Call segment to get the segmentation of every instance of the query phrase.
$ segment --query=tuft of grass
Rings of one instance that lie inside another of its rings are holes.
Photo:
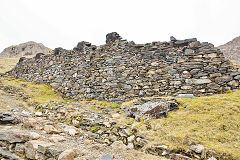
[[[15,88],[19,88],[23,90],[29,97],[30,95],[30,102],[42,104],[49,103],[50,101],[61,102],[65,102],[65,100],[58,94],[53,91],[49,86],[42,84],[36,84],[28,82],[26,82],[23,80],[6,77],[7,78],[3,78],[0,80],[4,87],[5,86],[11,86]]]
[[[150,143],[149,145],[156,144],[163,144],[167,145],[172,149],[183,149],[188,150],[188,146],[195,143],[199,143],[224,155],[225,155],[226,159],[240,159],[240,90],[237,91],[219,95],[207,96],[203,97],[185,98],[177,98],[177,100],[181,105],[179,110],[172,112],[168,114],[167,118],[157,119],[151,119],[149,123],[153,126],[151,130],[147,130],[145,125],[140,125],[139,131],[145,134],[149,137]],[[185,108],[182,106],[188,106]]]
[[[121,104],[116,104],[111,107],[113,108],[120,108],[121,106]]]
[[[13,67],[14,69],[14,66],[18,63],[19,59],[20,58],[1,58],[0,56],[0,73],[4,73],[11,70]]]

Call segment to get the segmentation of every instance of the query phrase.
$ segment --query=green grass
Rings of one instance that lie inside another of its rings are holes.
[[[120,108],[121,106],[121,104],[116,104],[111,107],[113,108]]]
[[[180,102],[181,106],[179,110],[172,112],[168,114],[167,118],[157,119],[151,119],[149,123],[153,126],[151,130],[147,130],[145,125],[141,125],[139,131],[147,135],[151,143],[148,145],[157,144],[163,144],[167,145],[172,149],[183,149],[188,150],[188,145],[196,143],[202,144],[208,148],[216,151],[225,155],[226,159],[240,159],[240,90],[234,92],[225,94],[209,96],[205,97],[185,98],[177,98],[178,102]],[[187,105],[187,108],[181,107]]]
[[[9,78],[3,78],[0,80],[4,86],[11,86],[15,88],[19,88],[23,90],[29,97],[30,95],[31,100],[29,101],[34,102],[41,104],[49,103],[50,101],[61,102],[67,102],[61,96],[53,91],[49,86],[42,84],[36,84],[17,79]],[[27,87],[24,87],[25,86]]]

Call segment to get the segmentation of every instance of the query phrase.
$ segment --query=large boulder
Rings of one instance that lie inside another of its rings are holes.
[[[147,100],[149,101],[144,100],[140,103],[142,104],[137,104],[133,106],[131,106],[128,110],[127,116],[135,118],[137,120],[144,115],[148,115],[152,117],[153,118],[157,118],[164,117],[166,116],[168,112],[173,110],[178,109],[178,104],[176,100],[174,99],[160,98],[162,99],[157,99]]]

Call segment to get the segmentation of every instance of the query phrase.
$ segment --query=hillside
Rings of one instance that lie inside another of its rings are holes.
[[[223,53],[225,57],[233,62],[238,65],[240,65],[240,36],[233,39],[233,40],[225,44],[218,47]]]
[[[8,58],[0,57],[0,74],[3,73],[4,73],[12,69],[16,65],[19,60],[19,58]]]
[[[0,53],[0,57],[12,58],[29,57],[33,57],[38,53],[49,54],[51,50],[43,45],[44,44],[33,42],[34,41],[29,41],[29,42],[18,44],[20,45],[14,45],[6,48]]]

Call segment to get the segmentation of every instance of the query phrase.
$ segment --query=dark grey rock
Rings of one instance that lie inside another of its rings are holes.
[[[170,41],[174,42],[178,40],[174,37],[172,35],[170,38]]]
[[[16,118],[16,117],[11,114],[5,113],[0,113],[0,124],[16,124],[20,122],[20,120]]]
[[[5,158],[12,160],[21,160],[23,159],[14,154],[8,151],[3,150],[0,146],[0,156],[4,157]]]
[[[121,40],[122,39],[120,35],[116,32],[111,32],[113,33],[108,33],[106,36],[106,43],[109,44],[110,44],[116,41],[117,40]]]
[[[14,143],[25,142],[29,140],[29,135],[26,131],[14,129],[9,129],[11,130],[4,130],[0,131],[0,140],[2,141],[6,141],[10,143]]]
[[[63,152],[64,150],[60,148],[53,147],[49,147],[47,150],[47,155],[49,155],[51,157],[55,158]]]
[[[82,41],[78,43],[77,46],[73,49],[79,51],[81,52],[84,51],[85,46],[86,47],[90,47],[91,45],[91,43],[84,41]]]

